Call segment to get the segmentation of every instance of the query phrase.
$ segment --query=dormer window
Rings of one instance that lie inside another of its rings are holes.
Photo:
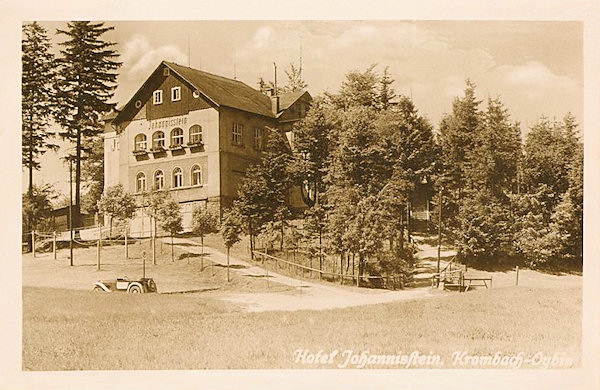
[[[171,88],[171,101],[173,102],[181,100],[181,87],[178,86],[176,87]]]
[[[157,90],[153,92],[153,104],[156,105],[162,104],[163,100],[163,91],[161,90]]]

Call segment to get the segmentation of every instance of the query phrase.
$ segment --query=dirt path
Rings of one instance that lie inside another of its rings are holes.
[[[289,277],[269,270],[269,281],[297,288],[296,293],[228,293],[224,294],[217,292],[211,293],[216,297],[242,305],[251,312],[280,310],[285,311],[308,310],[321,310],[373,304],[413,299],[433,296],[431,288],[420,288],[398,291],[363,289],[358,289],[354,287],[327,285]],[[264,277],[266,272],[260,267],[230,256],[230,265],[234,266],[231,271],[245,276],[256,277]],[[207,258],[214,262],[222,265],[226,265],[226,255],[212,248],[204,246]],[[200,249],[195,241],[183,238],[177,238],[175,244],[184,244],[187,251],[200,253]]]

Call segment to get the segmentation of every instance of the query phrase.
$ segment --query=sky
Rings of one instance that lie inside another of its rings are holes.
[[[348,71],[363,71],[373,63],[380,74],[387,65],[393,79],[396,93],[412,97],[417,108],[436,128],[442,115],[450,112],[454,97],[462,95],[466,78],[475,83],[477,97],[485,103],[488,97],[499,97],[508,109],[513,120],[520,121],[524,136],[541,115],[559,120],[569,111],[581,122],[583,117],[583,25],[577,22],[453,21],[202,21],[195,22],[175,21],[171,22],[109,22],[115,29],[105,34],[105,38],[115,43],[123,64],[119,71],[118,84],[113,101],[124,105],[163,59],[227,77],[234,77],[256,88],[258,77],[273,80],[273,62],[278,66],[278,85],[284,84],[289,64],[302,62],[302,74],[312,95],[317,96],[325,91],[336,92]],[[59,141],[62,147],[58,153],[49,152],[40,158],[42,169],[34,174],[34,184],[51,183],[59,192],[68,193],[68,168],[60,159],[69,145]],[[56,52],[64,36],[55,34],[57,28],[66,29],[66,22],[39,22],[49,32]],[[28,176],[24,169],[22,188],[26,192]]]

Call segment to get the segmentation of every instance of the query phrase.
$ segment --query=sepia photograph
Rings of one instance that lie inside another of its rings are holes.
[[[137,20],[133,18],[21,18],[19,71],[21,137],[10,134],[21,147],[21,188],[15,165],[10,185],[19,192],[20,221],[2,224],[20,238],[20,258],[12,261],[19,272],[19,372],[41,378],[51,373],[65,380],[85,373],[96,386],[102,372],[129,373],[177,371],[228,378],[230,387],[292,388],[292,378],[303,377],[328,377],[420,378],[435,377],[440,389],[459,384],[461,375],[498,378],[520,372],[528,373],[527,388],[541,388],[552,377],[563,378],[566,388],[584,388],[586,367],[584,285],[590,258],[584,259],[584,140],[598,131],[584,124],[584,22],[580,20],[415,20],[398,15],[390,20],[309,18],[205,19],[193,13],[185,20]],[[466,378],[462,389],[489,383]],[[272,375],[280,378],[266,386],[260,380]],[[365,382],[343,387],[365,388]],[[598,202],[586,198],[586,208]]]

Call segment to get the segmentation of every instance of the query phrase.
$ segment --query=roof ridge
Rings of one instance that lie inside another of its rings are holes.
[[[239,80],[229,78],[212,73],[198,69],[183,65],[175,63],[176,62],[162,61],[166,64],[170,66],[174,65],[179,67],[184,68],[210,76],[216,78],[232,82],[234,82],[246,85],[252,88],[247,84]]]

